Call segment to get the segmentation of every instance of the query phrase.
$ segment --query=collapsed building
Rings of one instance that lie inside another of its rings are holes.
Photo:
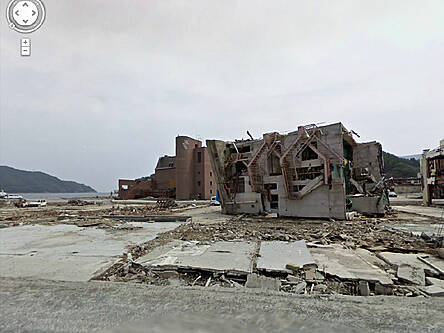
[[[345,219],[347,209],[370,214],[383,214],[388,200],[383,174],[382,146],[379,142],[357,143],[353,137],[354,132],[350,132],[340,123],[319,127],[315,125],[301,126],[295,131],[284,135],[276,132],[264,134],[262,139],[239,140],[233,142],[228,142],[217,140],[207,140],[207,145],[224,213],[231,214],[245,213],[250,214],[276,213],[280,216]]]
[[[133,180],[119,179],[119,199],[134,199],[148,197],[168,197],[175,198],[179,200],[198,199],[209,199],[216,194],[216,184],[214,180],[208,153],[207,148],[202,146],[202,142],[198,140],[185,136],[178,136],[176,139],[176,156],[166,156],[160,157],[157,163],[154,174],[149,177]]]
[[[432,203],[433,199],[444,199],[444,139],[442,139],[438,148],[431,150],[425,150],[422,155],[420,160],[420,164],[421,174],[423,178],[423,201],[425,205],[430,206]]]

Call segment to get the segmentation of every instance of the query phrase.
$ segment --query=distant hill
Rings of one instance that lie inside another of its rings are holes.
[[[417,154],[413,155],[401,156],[401,158],[406,159],[412,159],[412,158],[416,160],[419,160],[421,156],[421,154]]]
[[[384,165],[384,171],[387,177],[392,177],[396,178],[405,177],[416,177],[420,169],[420,165],[419,161],[413,157],[409,159],[398,157],[392,154],[383,151]]]
[[[8,193],[75,193],[96,192],[94,189],[88,186],[71,181],[65,181],[61,180],[56,177],[40,172],[20,170],[6,166],[0,166],[0,190],[2,189]]]

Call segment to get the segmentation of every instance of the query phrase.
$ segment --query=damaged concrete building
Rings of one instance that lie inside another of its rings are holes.
[[[433,199],[444,199],[444,139],[441,139],[439,147],[432,150],[425,150],[420,160],[420,164],[421,174],[423,178],[423,198],[424,204],[428,206],[432,205]]]
[[[284,135],[276,132],[264,134],[262,139],[241,140],[233,142],[228,142],[217,140],[207,140],[207,145],[221,200],[223,212],[229,214],[245,213],[249,214],[276,213],[281,216],[345,219],[347,209],[370,214],[383,214],[388,200],[383,175],[382,147],[379,142],[357,143],[350,132],[340,122],[325,126],[299,126],[298,130]]]
[[[134,180],[119,179],[119,199],[133,199],[142,198],[150,196],[155,197],[173,197],[179,200],[200,199],[209,199],[216,194],[216,184],[214,180],[208,153],[207,148],[202,146],[202,142],[187,136],[177,136],[175,144],[176,156],[166,156],[160,157],[155,168],[155,172],[152,176]]]

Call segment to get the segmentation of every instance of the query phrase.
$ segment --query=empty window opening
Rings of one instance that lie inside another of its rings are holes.
[[[237,193],[244,193],[245,191],[245,178],[241,177],[243,178],[239,178],[238,183],[237,189]]]
[[[310,147],[306,147],[302,153],[302,160],[308,160],[317,159],[318,157],[317,153],[313,151]]]
[[[279,199],[278,195],[271,195],[270,208],[273,209],[278,209],[279,203]]]
[[[264,184],[264,188],[266,189],[275,190],[277,189],[277,183],[267,183],[269,184]]]
[[[201,157],[201,152],[197,152],[197,159],[198,163],[201,163],[202,155]]]
[[[269,156],[268,161],[268,166],[269,174],[272,175],[280,175],[282,174],[282,170],[281,170],[279,158],[273,153]]]
[[[251,147],[248,145],[246,146],[238,147],[239,153],[246,153],[251,151]]]
[[[319,176],[323,174],[323,166],[320,166],[316,167],[311,167],[297,168],[296,171],[298,175],[298,180],[312,180]]]

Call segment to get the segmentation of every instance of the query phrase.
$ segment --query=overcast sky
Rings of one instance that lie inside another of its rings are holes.
[[[1,23],[0,164],[28,170],[40,170],[62,178],[88,184],[101,192],[117,188],[117,178],[134,178],[151,174],[160,155],[174,154],[174,138],[180,134],[204,139],[217,138],[229,140],[246,136],[247,129],[256,137],[267,131],[290,131],[303,124],[343,122],[346,127],[359,133],[362,141],[380,140],[384,150],[400,155],[420,153],[424,148],[435,148],[444,136],[444,1],[396,1],[244,0],[44,0],[48,16],[43,26],[29,36],[32,41],[32,57],[19,57],[20,34],[9,29],[4,14],[0,15]],[[5,13],[7,0],[1,0],[1,13]]]

